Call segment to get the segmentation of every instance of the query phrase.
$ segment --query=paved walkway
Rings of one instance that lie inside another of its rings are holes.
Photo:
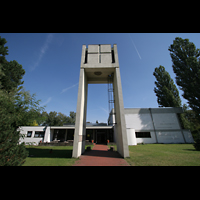
[[[107,145],[102,145],[96,144],[91,151],[85,151],[83,155],[80,156],[78,161],[75,162],[74,166],[129,166],[129,165],[120,155],[117,151],[110,151]]]

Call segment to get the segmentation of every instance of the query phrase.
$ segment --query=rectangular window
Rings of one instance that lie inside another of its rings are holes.
[[[32,135],[32,131],[28,131],[27,133],[27,137],[31,137]]]
[[[135,132],[136,136],[136,138],[151,138],[151,136],[150,132]]]
[[[115,63],[114,50],[110,51],[112,52],[112,63]]]
[[[35,133],[34,137],[40,137],[44,138],[44,136],[45,132],[43,131],[35,131]]]

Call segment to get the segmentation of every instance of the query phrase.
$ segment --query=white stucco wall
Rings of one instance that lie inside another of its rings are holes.
[[[153,125],[150,114],[125,114],[126,128],[132,128],[136,130],[151,130],[153,129]]]
[[[150,114],[125,114],[126,126],[126,128],[132,128],[136,130],[153,130],[153,123]],[[152,114],[154,123],[155,129],[163,130],[176,129],[180,129],[180,128],[176,113],[154,113]]]
[[[34,137],[35,135],[35,131],[44,131],[45,127],[46,126],[24,126],[19,128],[21,134],[25,134],[25,136],[23,140],[21,137],[20,142],[20,143],[23,142],[25,142],[25,144],[32,143],[34,143],[34,145],[38,145],[38,143],[42,140],[44,139],[41,137],[37,137],[39,138]],[[32,131],[32,135],[31,137],[27,137],[27,133],[28,131]],[[44,137],[45,139],[45,134]]]
[[[176,129],[180,129],[179,123],[177,117],[176,113],[154,113],[152,114],[153,118],[155,127],[155,129],[164,130]]]
[[[181,131],[156,131],[158,142],[159,143],[185,143],[182,135]]]
[[[151,138],[136,138],[137,143],[156,143],[156,135],[157,137],[158,143],[185,143],[185,139],[187,144],[188,143],[193,143],[194,141],[192,135],[189,130],[181,130],[180,124],[177,116],[177,112],[180,112],[180,108],[157,108],[149,109],[132,108],[134,109],[128,108],[130,109],[125,109],[125,114],[126,126],[127,130],[130,129],[135,129],[135,132],[150,132],[151,136]],[[128,135],[128,140],[131,138]],[[128,142],[130,145],[131,141],[128,141]],[[152,116],[151,118],[151,114],[152,112]],[[156,134],[155,136],[155,132],[156,130]]]
[[[127,129],[127,135],[128,145],[137,145],[137,143],[135,133],[135,129]]]

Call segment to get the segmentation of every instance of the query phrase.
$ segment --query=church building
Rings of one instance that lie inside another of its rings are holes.
[[[117,150],[122,157],[129,157],[128,145],[136,145],[140,143],[193,143],[194,141],[190,130],[182,129],[179,119],[179,114],[183,112],[181,107],[153,108],[124,108],[120,73],[117,46],[115,43],[112,48],[110,44],[98,45],[83,45],[82,50],[80,70],[78,94],[75,124],[67,124],[63,126],[23,126],[19,128],[21,134],[25,135],[24,139],[21,139],[21,142],[38,145],[40,143],[43,145],[73,145],[73,152],[72,157],[79,157],[85,150],[85,145],[95,143],[100,144],[117,143]],[[110,112],[107,123],[98,123],[96,124],[86,123],[87,109],[87,102],[88,84],[100,84],[102,83],[107,83],[108,85]]]
[[[179,120],[177,113],[182,113],[182,108],[173,108],[167,108],[124,108],[128,145],[136,145],[142,143],[166,143],[193,143],[194,141],[190,130],[182,129]],[[37,145],[41,142],[43,142],[47,145],[55,144],[68,145],[73,145],[75,125],[53,126],[23,126],[19,129],[21,134],[25,134],[25,138],[20,141],[28,144],[32,144]],[[116,143],[115,126],[114,110],[113,108],[108,119],[108,123],[99,123],[95,124],[89,123],[86,124],[86,144],[93,144],[91,143],[101,144]]]

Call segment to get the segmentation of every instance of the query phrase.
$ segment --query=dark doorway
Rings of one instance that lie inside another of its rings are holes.
[[[74,140],[74,129],[68,129],[67,132],[67,140]]]
[[[65,134],[66,130],[64,129],[55,129],[54,132],[53,140],[61,140],[59,141],[64,142],[65,138]]]
[[[97,144],[106,144],[107,143],[106,138],[106,132],[105,131],[97,130],[96,141]]]

